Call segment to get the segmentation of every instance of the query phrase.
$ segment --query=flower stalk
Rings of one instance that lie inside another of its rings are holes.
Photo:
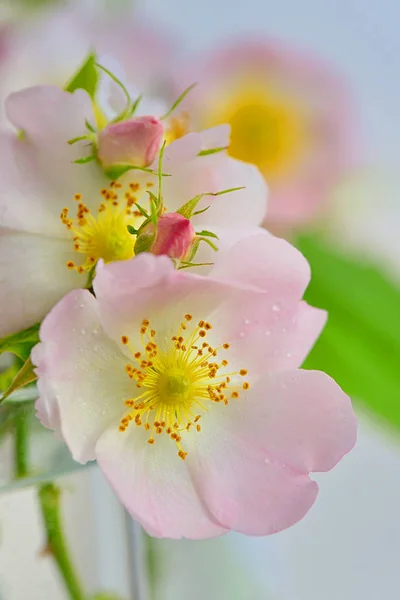
[[[73,564],[63,528],[61,514],[61,489],[51,482],[47,482],[39,487],[39,500],[42,517],[47,537],[47,546],[55,561],[71,600],[85,600],[85,595],[77,573]]]

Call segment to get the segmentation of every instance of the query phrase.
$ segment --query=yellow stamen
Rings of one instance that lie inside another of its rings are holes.
[[[178,455],[184,461],[188,453],[183,450],[181,442],[190,431],[201,432],[202,428],[198,422],[202,416],[199,412],[207,412],[212,403],[229,404],[229,398],[238,399],[240,389],[248,389],[249,383],[239,383],[239,378],[247,373],[247,369],[241,369],[235,372],[226,373],[225,368],[228,363],[225,359],[217,362],[218,353],[229,348],[228,342],[214,348],[207,341],[203,341],[199,349],[198,340],[206,338],[212,327],[211,323],[201,320],[187,334],[188,325],[192,320],[192,315],[186,313],[177,334],[169,338],[166,349],[164,341],[162,351],[156,342],[157,332],[150,328],[150,319],[143,319],[138,330],[143,348],[141,352],[132,346],[128,336],[122,336],[121,341],[132,352],[132,363],[126,364],[126,372],[132,381],[136,382],[136,388],[143,389],[141,393],[125,400],[128,411],[121,420],[119,430],[123,433],[131,422],[149,432],[148,444],[154,444],[157,435],[167,435],[176,443]]]

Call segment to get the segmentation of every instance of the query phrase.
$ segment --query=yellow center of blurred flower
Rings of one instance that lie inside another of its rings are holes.
[[[183,112],[175,116],[173,116],[168,119],[164,134],[164,138],[167,145],[189,133],[190,129],[190,119],[188,113]]]
[[[209,116],[207,125],[212,126],[228,122],[231,126],[231,144],[228,151],[231,156],[254,164],[259,167],[266,177],[272,180],[280,176],[290,170],[302,154],[306,143],[305,123],[300,103],[288,96],[284,96],[250,82],[243,81],[241,87],[226,97],[217,100],[214,104],[210,103],[213,109]]]
[[[131,362],[126,365],[127,375],[136,382],[136,387],[144,390],[139,395],[125,401],[128,411],[121,421],[119,429],[124,432],[132,421],[137,426],[143,426],[149,433],[148,444],[154,444],[157,436],[163,434],[169,436],[176,444],[179,456],[183,461],[187,455],[181,444],[187,431],[201,431],[201,412],[207,411],[209,403],[221,403],[228,405],[230,400],[239,398],[239,389],[246,390],[250,387],[248,382],[240,383],[238,378],[247,376],[247,369],[227,373],[228,360],[217,358],[220,352],[228,350],[230,344],[226,343],[214,348],[206,339],[212,327],[211,323],[200,320],[195,327],[191,326],[192,315],[186,314],[176,335],[167,340],[166,348],[161,350],[158,344],[156,331],[152,329],[148,319],[143,320],[140,329],[142,350],[139,351],[132,346],[127,336],[122,336],[122,343],[129,348],[136,362],[134,367]]]
[[[71,260],[66,263],[67,268],[76,270],[80,273],[89,273],[101,257],[106,263],[119,260],[126,260],[134,257],[134,244],[136,239],[128,232],[128,226],[132,226],[137,229],[145,219],[142,214],[136,207],[137,198],[135,195],[141,186],[137,183],[129,183],[126,192],[122,190],[122,185],[117,182],[111,182],[110,188],[101,189],[101,198],[97,210],[97,215],[93,214],[83,201],[81,194],[77,193],[74,197],[77,203],[76,218],[70,218],[68,207],[63,209],[60,216],[62,222],[71,233],[74,251],[82,255],[82,261],[78,262]],[[153,182],[147,182],[146,188],[153,186]]]

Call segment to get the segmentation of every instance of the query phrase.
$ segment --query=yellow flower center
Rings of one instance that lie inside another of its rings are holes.
[[[125,401],[128,411],[122,419],[119,428],[121,432],[125,432],[131,421],[149,432],[148,444],[153,445],[157,436],[163,434],[169,436],[176,444],[179,457],[184,460],[187,455],[181,444],[183,436],[190,431],[201,432],[201,412],[207,412],[210,403],[222,403],[227,406],[230,400],[239,398],[239,389],[249,389],[249,382],[240,383],[239,378],[247,375],[247,369],[231,372],[227,371],[228,361],[217,359],[219,352],[229,350],[229,344],[225,343],[218,347],[212,347],[206,338],[212,328],[211,324],[203,320],[199,321],[196,327],[190,327],[193,315],[187,314],[180,326],[178,333],[169,339],[166,350],[162,350],[158,347],[156,330],[152,329],[148,319],[143,320],[140,329],[142,349],[139,351],[132,347],[127,336],[122,336],[122,343],[128,346],[135,361],[135,367],[130,361],[126,366],[127,375],[136,382],[136,387],[143,389],[142,393]],[[189,327],[192,331],[185,333]]]
[[[67,261],[66,266],[70,269],[74,269],[81,273],[89,272],[101,257],[106,263],[114,261],[131,259],[134,255],[134,247],[135,239],[128,231],[128,225],[138,228],[143,221],[143,217],[140,211],[136,210],[137,197],[135,195],[141,186],[137,183],[130,183],[127,187],[127,191],[123,192],[121,183],[111,181],[110,188],[101,190],[100,200],[96,216],[92,213],[82,200],[82,195],[78,193],[74,196],[77,203],[76,218],[70,218],[68,207],[63,209],[60,216],[62,222],[72,234],[73,247],[75,251],[83,256],[83,260],[78,263],[73,260]],[[146,188],[153,186],[153,182],[147,182]]]
[[[215,125],[228,122],[231,126],[231,143],[228,151],[231,156],[254,164],[260,168],[267,178],[274,179],[290,170],[302,154],[307,141],[305,129],[305,119],[300,101],[296,102],[293,98],[256,85],[251,82],[245,82],[227,98],[215,102],[213,112],[210,116],[207,125]]]
[[[167,145],[189,133],[191,129],[190,124],[190,120],[188,112],[182,112],[176,116],[170,117],[167,122],[167,126],[164,133],[164,138]]]

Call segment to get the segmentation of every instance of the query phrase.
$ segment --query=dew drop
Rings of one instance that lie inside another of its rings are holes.
[[[286,356],[288,358],[292,358],[292,353],[287,353]]]
[[[282,333],[287,333],[287,329],[286,328],[282,328]]]
[[[245,337],[245,333],[244,332],[240,332],[239,335],[240,339],[241,338]]]
[[[269,336],[271,335],[271,331],[270,330],[266,330],[264,333],[265,336]]]
[[[277,303],[272,306],[272,310],[275,312],[279,312],[281,308],[280,306],[281,305]]]
[[[80,303],[79,306],[79,308],[84,308],[84,304],[82,303]]]
[[[248,325],[252,322],[250,320],[246,318],[244,321],[245,325]]]
[[[82,328],[80,331],[81,334],[84,335],[86,334],[86,330]]]
[[[99,352],[99,347],[98,345],[94,345],[93,350],[95,353]]]

